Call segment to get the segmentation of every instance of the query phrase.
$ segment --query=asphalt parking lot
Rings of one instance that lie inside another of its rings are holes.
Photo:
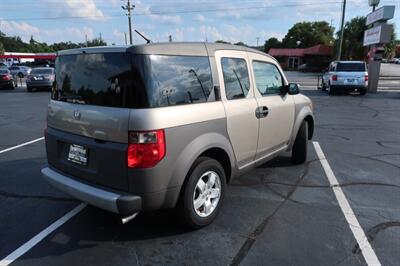
[[[142,214],[127,224],[121,225],[119,219],[114,215],[89,206],[85,206],[52,188],[41,178],[40,169],[46,162],[44,143],[41,139],[45,123],[45,114],[49,96],[48,92],[27,93],[23,87],[12,91],[0,91],[0,265],[13,261],[13,265],[240,265],[366,265],[374,254],[382,265],[398,265],[400,258],[400,81],[396,81],[393,90],[383,90],[375,94],[330,96],[311,87],[303,92],[313,100],[316,118],[316,127],[313,142],[309,143],[308,161],[304,165],[292,166],[288,156],[283,155],[237,179],[228,187],[226,200],[221,213],[212,225],[197,231],[189,231],[181,227],[171,210]],[[372,249],[358,245],[354,231],[363,232],[368,238]],[[338,190],[342,191],[357,222],[349,224],[349,210],[343,209],[343,198],[338,197]],[[38,235],[67,213],[72,214],[53,231]],[[339,184],[332,184],[326,164],[327,162]],[[23,245],[35,237],[40,240],[36,245]],[[36,139],[36,142],[10,150],[14,146]],[[323,156],[314,149],[320,145]]]

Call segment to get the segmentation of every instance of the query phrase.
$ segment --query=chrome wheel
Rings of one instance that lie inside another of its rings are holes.
[[[221,195],[221,183],[220,176],[216,172],[212,171],[207,171],[200,177],[196,185],[194,192],[193,199],[193,203],[194,209],[197,215],[201,217],[208,217],[216,208],[219,202]]]

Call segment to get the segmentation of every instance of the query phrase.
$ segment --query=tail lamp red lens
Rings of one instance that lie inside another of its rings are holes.
[[[368,81],[368,75],[365,75],[365,81]]]
[[[129,168],[149,168],[154,166],[160,162],[164,158],[166,151],[165,139],[165,135],[164,130],[154,130],[156,131],[133,132],[129,132],[129,144],[127,154],[127,162]]]
[[[11,79],[10,75],[4,75],[3,77],[2,75],[2,80],[7,81],[9,81]]]
[[[333,81],[337,81],[338,77],[337,75],[333,75],[332,78]]]

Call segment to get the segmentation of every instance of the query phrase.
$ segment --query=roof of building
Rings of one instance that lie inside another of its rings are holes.
[[[332,48],[333,47],[320,44],[307,48],[271,48],[268,53],[272,56],[277,57],[281,56],[288,57],[303,57],[306,55],[332,55]]]

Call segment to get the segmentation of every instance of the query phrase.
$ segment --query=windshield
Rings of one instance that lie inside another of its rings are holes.
[[[212,92],[212,84],[211,71],[208,57],[184,56],[136,55],[125,53],[105,53],[99,54],[67,55],[58,57],[56,61],[56,87],[52,95],[52,99],[67,102],[115,107],[140,108],[147,108],[204,102],[216,99]]]
[[[338,63],[337,66],[336,71],[339,72],[365,72],[366,70],[365,63]]]
[[[31,74],[49,74],[47,75],[53,74],[53,70],[51,68],[47,68],[45,69],[33,69],[31,72]]]

